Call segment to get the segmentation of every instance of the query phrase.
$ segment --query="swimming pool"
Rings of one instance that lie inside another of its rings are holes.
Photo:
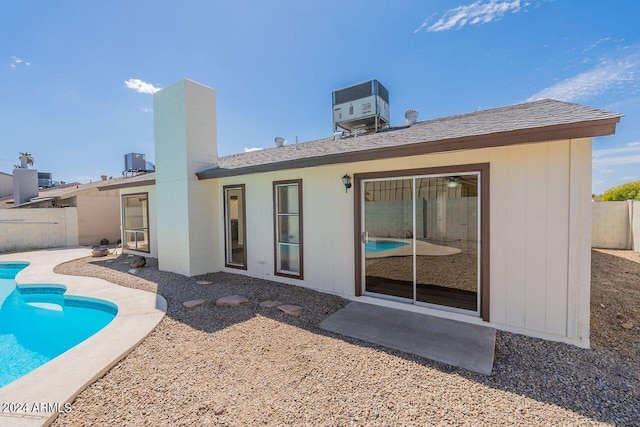
[[[100,330],[113,320],[118,310],[116,305],[106,301],[92,298],[64,295],[66,286],[48,284],[16,286],[15,275],[29,264],[13,262],[7,263],[0,262],[0,367],[0,388],[23,376],[80,343]]]
[[[409,242],[393,240],[375,239],[369,239],[365,244],[365,253],[374,253],[386,251],[397,248],[405,246],[409,244]]]

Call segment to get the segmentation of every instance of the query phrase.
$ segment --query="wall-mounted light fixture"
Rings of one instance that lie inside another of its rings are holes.
[[[350,176],[347,174],[346,174],[342,177],[342,181],[345,187],[345,193],[347,193],[348,189],[352,187],[351,180],[351,176]]]

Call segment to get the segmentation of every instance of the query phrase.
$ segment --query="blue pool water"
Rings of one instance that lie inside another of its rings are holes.
[[[377,240],[370,240],[365,243],[365,253],[373,253],[385,251],[393,249],[404,246],[409,244],[409,242],[375,239]]]
[[[16,286],[15,275],[29,264],[26,263],[0,263],[0,388],[23,376],[93,335],[109,323],[117,314],[117,306],[109,302],[91,298],[64,295],[66,288],[60,285],[27,285],[20,287]]]

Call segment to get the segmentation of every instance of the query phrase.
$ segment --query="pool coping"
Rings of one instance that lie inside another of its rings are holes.
[[[411,256],[413,251],[412,239],[388,238],[387,237],[371,236],[368,240],[381,240],[386,241],[408,243],[407,245],[383,251],[373,252],[364,255],[367,260],[379,258],[384,258],[394,256]],[[416,255],[425,256],[441,256],[452,255],[462,252],[458,248],[440,245],[420,240],[416,240]]]
[[[163,297],[155,293],[119,286],[102,279],[79,276],[60,275],[53,272],[54,267],[62,263],[91,255],[91,249],[82,247],[57,249],[0,255],[0,261],[25,261],[31,264],[16,275],[16,281],[19,285],[36,284],[60,284],[68,288],[64,295],[96,298],[112,302],[118,306],[118,312],[115,318],[99,332],[37,369],[0,389],[0,425],[10,427],[24,427],[47,426],[53,422],[60,412],[73,411],[73,404],[69,405],[82,390],[102,376],[113,366],[122,359],[150,334],[166,313],[167,303]]]

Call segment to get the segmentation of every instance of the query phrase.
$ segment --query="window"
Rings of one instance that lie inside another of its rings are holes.
[[[224,186],[225,241],[225,254],[226,252],[225,266],[234,268],[247,269],[247,260],[245,234],[246,221],[245,206],[245,185],[237,185],[235,186]]]
[[[147,192],[139,194],[130,194],[122,196],[123,221],[123,248],[137,251],[146,252],[150,252],[149,237],[149,225],[148,196]]]
[[[302,221],[302,180],[292,180],[290,181],[279,181],[273,183],[274,192],[275,248],[275,275],[303,279],[303,244]]]

